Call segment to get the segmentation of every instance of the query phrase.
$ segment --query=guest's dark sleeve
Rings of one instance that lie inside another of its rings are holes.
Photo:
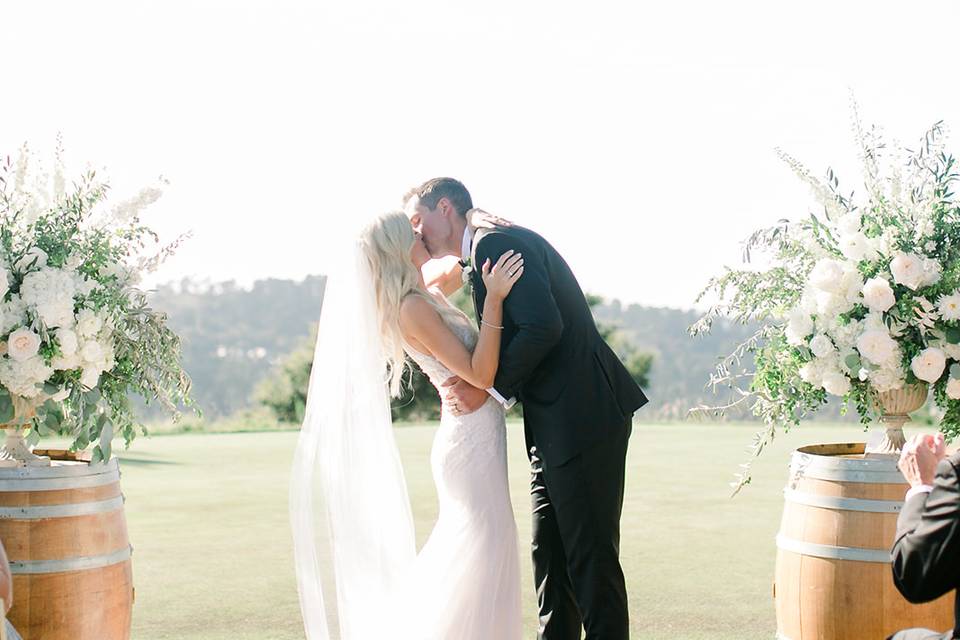
[[[481,237],[476,246],[476,265],[479,270],[487,258],[494,265],[501,255],[510,249],[523,254],[524,271],[505,300],[503,306],[504,315],[517,327],[517,331],[505,345],[501,345],[499,364],[493,387],[506,398],[515,397],[522,384],[561,338],[564,326],[561,315],[553,295],[544,257],[521,239],[504,233],[491,233]]]
[[[960,485],[957,468],[960,458],[956,454],[939,462],[932,492],[913,495],[905,504],[898,518],[897,536],[891,552],[892,567],[894,582],[903,596],[911,602],[918,603],[932,600],[956,588],[960,570]]]

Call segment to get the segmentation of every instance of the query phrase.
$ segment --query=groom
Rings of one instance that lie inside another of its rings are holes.
[[[634,412],[648,400],[598,332],[583,292],[563,258],[538,234],[518,226],[471,230],[465,215],[474,206],[465,185],[452,178],[433,178],[410,192],[405,203],[405,211],[433,257],[456,255],[469,267],[475,308],[482,310],[486,293],[477,269],[489,258],[493,264],[508,249],[524,254],[524,272],[505,301],[499,367],[493,389],[481,391],[457,379],[444,401],[456,413],[469,413],[479,408],[491,394],[507,407],[516,401],[522,402],[527,450],[532,469],[533,535],[533,562],[539,609],[539,638],[543,640],[579,640],[583,626],[587,640],[617,640],[629,638],[627,594],[619,558],[620,518],[623,500],[625,456]]]

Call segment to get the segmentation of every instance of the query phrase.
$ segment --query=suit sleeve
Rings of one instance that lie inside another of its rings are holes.
[[[524,255],[524,271],[505,300],[503,306],[504,314],[518,329],[506,345],[501,345],[499,364],[493,387],[506,398],[516,397],[519,388],[560,339],[564,327],[560,312],[551,290],[551,285],[544,261],[533,248],[520,239],[504,233],[491,233],[480,239],[476,247],[476,264],[481,266],[488,257],[493,264],[505,252],[511,249]]]
[[[891,552],[893,578],[898,589],[907,600],[916,603],[931,601],[956,587],[960,557],[960,486],[956,465],[960,458],[954,456],[939,463],[933,488],[928,494],[922,493],[912,496],[905,504],[898,518],[897,537]]]

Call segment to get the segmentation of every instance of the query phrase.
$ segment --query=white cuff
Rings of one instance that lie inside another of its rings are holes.
[[[912,497],[921,493],[928,493],[932,491],[933,487],[932,485],[922,484],[923,485],[918,485],[908,490],[904,498],[904,502],[908,501]]]
[[[491,396],[495,399],[508,410],[513,407],[516,402],[516,398],[505,399],[495,388],[491,387],[486,390],[490,396]]]

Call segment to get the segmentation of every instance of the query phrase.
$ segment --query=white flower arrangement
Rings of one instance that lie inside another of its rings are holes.
[[[52,181],[24,146],[15,162],[0,163],[0,423],[15,419],[12,395],[27,399],[36,409],[26,441],[33,446],[45,435],[68,434],[74,438],[72,449],[81,450],[93,444],[93,462],[109,459],[113,434],[122,434],[127,444],[136,436],[136,421],[129,399],[130,391],[164,404],[177,417],[179,404],[190,406],[190,381],[180,366],[180,339],[166,327],[165,316],[149,308],[145,294],[135,286],[141,272],[154,269],[175,250],[184,237],[150,255],[140,255],[144,248],[157,243],[157,236],[140,222],[140,211],[160,197],[161,190],[154,186],[110,209],[106,208],[107,184],[90,171],[80,177],[69,192],[66,188],[61,148],[58,144]]]
[[[854,128],[863,159],[865,189],[859,198],[842,192],[831,170],[824,181],[816,179],[799,162],[779,151],[780,155],[811,188],[822,210],[798,222],[782,220],[774,227],[756,232],[746,241],[745,258],[748,262],[753,251],[766,251],[770,258],[769,269],[730,270],[709,282],[701,297],[712,291],[721,300],[690,329],[693,335],[708,332],[714,319],[724,316],[761,325],[754,335],[723,360],[710,379],[714,389],[727,385],[736,391],[736,401],[721,407],[701,407],[693,411],[719,414],[744,403],[768,425],[753,442],[757,454],[779,428],[787,429],[837,395],[856,407],[865,425],[876,417],[875,394],[919,382],[929,383],[935,400],[944,412],[940,427],[949,437],[960,435],[960,205],[952,189],[958,177],[954,158],[945,151],[943,125],[939,122],[927,132],[915,152],[884,144],[876,127],[864,131],[854,108]],[[755,370],[733,370],[752,353]],[[737,489],[749,480],[749,467],[739,478]]]

